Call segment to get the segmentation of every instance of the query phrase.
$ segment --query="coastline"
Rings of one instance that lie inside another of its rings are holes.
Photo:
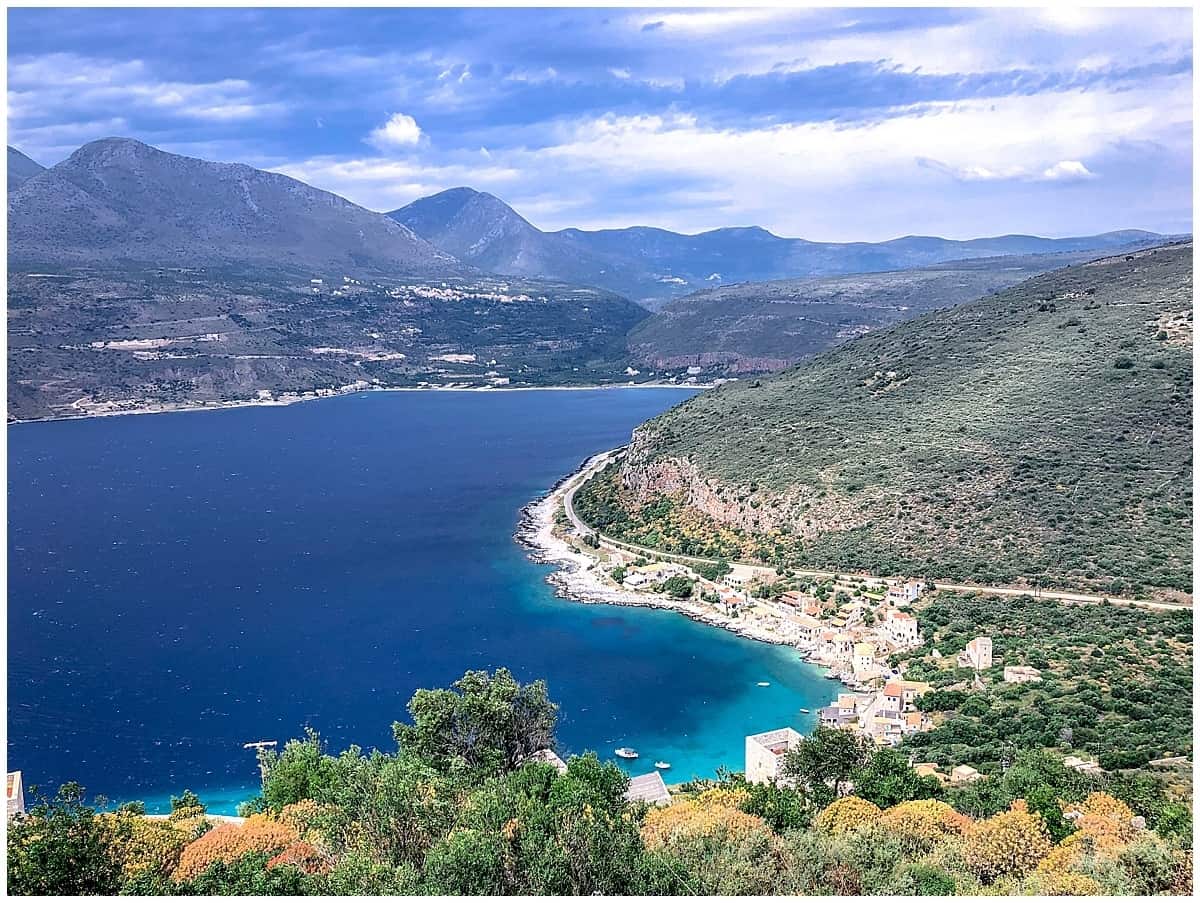
[[[522,508],[514,539],[527,550],[527,556],[536,563],[553,565],[556,569],[545,578],[554,588],[556,597],[582,604],[603,604],[675,611],[699,623],[726,630],[743,638],[774,645],[791,646],[791,642],[772,633],[704,608],[692,600],[678,600],[664,595],[638,592],[611,587],[599,574],[595,560],[574,548],[554,533],[556,512],[570,483],[610,453],[606,451],[589,457],[573,472],[563,477],[542,496]],[[798,659],[808,662],[807,657],[797,649]]]
[[[234,401],[163,403],[110,411],[94,411],[68,415],[23,419],[9,419],[6,425],[63,422],[105,417],[217,411],[251,407],[281,407],[306,402],[371,392],[481,392],[488,393],[542,391],[586,391],[620,389],[679,389],[702,390],[715,388],[717,383],[698,383],[686,384],[646,382],[639,383],[527,386],[400,386],[396,387],[356,386],[320,390],[268,399],[243,399]]]

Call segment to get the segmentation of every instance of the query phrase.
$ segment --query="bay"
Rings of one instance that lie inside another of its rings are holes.
[[[790,649],[756,643],[664,611],[575,604],[558,598],[544,580],[550,568],[530,562],[512,537],[521,509],[591,454],[627,442],[632,428],[690,395],[675,389],[611,389],[590,391],[466,392],[371,392],[288,406],[25,424],[9,426],[8,765],[45,790],[71,779],[114,801],[144,799],[152,812],[167,809],[169,794],[192,788],[217,812],[230,812],[257,789],[257,769],[245,741],[294,738],[310,725],[337,751],[352,743],[392,750],[391,726],[416,688],[446,686],[468,669],[508,667],[522,680],[545,679],[561,710],[558,738],[565,754],[592,750],[636,774],[669,760],[668,783],[742,767],[744,735],[789,724],[808,731],[831,685]],[[616,746],[633,746],[643,757],[629,764],[611,755]]]

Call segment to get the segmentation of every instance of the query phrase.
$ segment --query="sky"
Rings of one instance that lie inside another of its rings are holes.
[[[1018,232],[1062,237],[1131,227],[1174,233],[1192,229],[1192,13],[1190,9],[975,9],[374,9],[8,10],[8,142],[48,166],[89,140],[127,135],[173,152],[277,170],[382,212],[443,189],[464,185],[492,192],[542,229],[656,226],[690,233],[727,226],[759,225],[781,235],[827,241],[880,240],[913,233],[962,238]]]

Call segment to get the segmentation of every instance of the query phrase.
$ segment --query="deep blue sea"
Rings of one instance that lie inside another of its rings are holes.
[[[568,753],[595,750],[609,760],[615,747],[629,745],[643,753],[630,773],[648,771],[659,758],[673,763],[667,782],[742,767],[744,735],[788,724],[810,730],[817,707],[828,702],[831,684],[790,650],[747,641],[668,612],[575,604],[557,598],[544,580],[549,568],[531,563],[512,537],[521,509],[594,452],[623,444],[635,426],[687,397],[677,389],[595,391],[367,393],[287,406],[27,424],[9,426],[8,766],[45,789],[73,779],[116,802],[139,798],[160,811],[170,793],[193,788],[218,812],[228,812],[257,789],[256,761],[243,742],[296,737],[310,724],[338,751],[350,743],[392,750],[391,726],[416,688],[446,686],[468,669],[510,667],[521,680],[544,678],[561,709],[559,744]]]

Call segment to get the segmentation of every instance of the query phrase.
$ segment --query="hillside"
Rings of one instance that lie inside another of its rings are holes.
[[[593,231],[566,229],[556,232],[540,231],[494,195],[459,187],[418,200],[387,215],[461,260],[492,272],[548,278],[606,288],[657,309],[664,301],[703,289],[735,283],[887,271],[927,266],[952,261],[1014,255],[1067,253],[1083,251],[1105,252],[1162,241],[1162,236],[1137,230],[1126,230],[1099,235],[1058,239],[1013,235],[959,241],[927,236],[908,236],[884,242],[820,242],[781,237],[759,227],[722,228],[692,235],[641,226]]]
[[[462,273],[469,270],[401,225],[339,197],[290,178],[239,164],[210,162],[164,152],[132,139],[108,138],[86,144],[61,163],[25,180],[9,197],[9,267],[100,266],[135,263],[163,266],[246,266],[359,274]]]
[[[268,273],[126,267],[118,271],[91,269],[58,274],[10,273],[9,286],[8,418],[28,419],[286,398],[351,387],[547,385],[626,382],[625,335],[647,312],[630,301],[606,292],[538,280],[472,278],[347,281],[327,272],[321,285]]]
[[[641,366],[663,369],[699,366],[708,377],[760,373],[778,370],[854,337],[932,311],[973,300],[1048,270],[1091,259],[1098,254],[1086,251],[984,258],[890,272],[738,284],[705,290],[670,301],[629,334],[631,357]]]
[[[107,139],[86,145],[50,170],[32,170],[37,165],[10,148],[10,180],[33,172],[9,197],[9,419],[27,419],[290,398],[352,387],[528,385],[627,381],[625,335],[647,312],[612,292],[543,279],[488,276],[414,235],[409,229],[383,216],[287,177],[236,164],[215,163],[169,154],[128,139]]]
[[[1187,243],[1053,271],[975,303],[939,312],[857,339],[771,378],[724,384],[643,425],[621,467],[597,478],[580,495],[604,531],[668,549],[718,550],[781,563],[996,583],[1032,579],[1064,585],[1122,588],[1172,587],[1191,591],[1192,247]]]
[[[7,159],[8,193],[13,192],[29,179],[43,172],[45,168],[10,145],[7,149]]]

